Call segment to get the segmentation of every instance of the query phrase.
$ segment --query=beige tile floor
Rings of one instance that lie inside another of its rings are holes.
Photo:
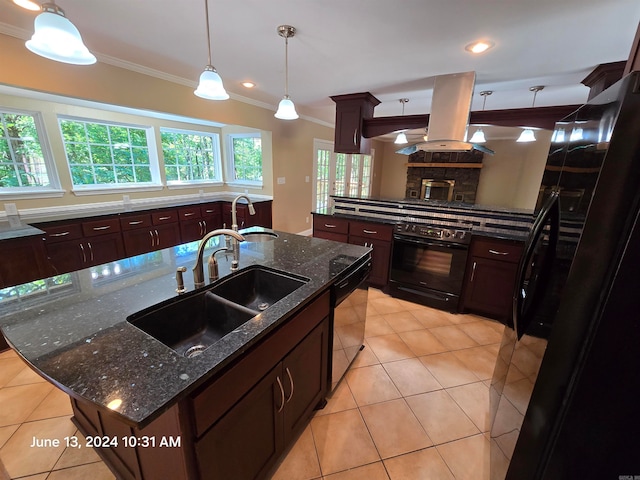
[[[469,479],[480,480],[489,478],[489,385],[502,333],[502,324],[475,315],[455,315],[393,298],[370,288],[365,346],[323,410],[317,412],[275,471],[271,480],[408,480]],[[71,411],[68,399],[63,393],[37,376],[12,352],[0,353],[0,479],[59,480],[87,479],[98,480],[115,478],[91,449],[80,450],[63,447],[29,448],[34,434],[44,438],[60,438],[79,433],[70,420]]]

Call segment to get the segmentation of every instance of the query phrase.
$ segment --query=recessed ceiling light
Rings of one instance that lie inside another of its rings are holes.
[[[470,51],[468,52],[479,54],[477,53],[482,53],[494,46],[493,42],[482,40],[469,44],[465,46],[465,50]]]
[[[41,9],[40,4],[34,1],[30,0],[12,0],[14,4],[15,4],[25,9],[33,11],[40,11]]]
[[[244,86],[246,88],[253,88],[255,87],[255,83],[248,81],[244,82],[242,82],[242,86]]]

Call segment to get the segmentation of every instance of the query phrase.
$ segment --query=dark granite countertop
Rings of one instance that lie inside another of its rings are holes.
[[[40,229],[24,223],[20,221],[19,217],[15,216],[9,216],[6,221],[0,221],[0,240],[7,240],[35,236],[44,234],[45,232]]]
[[[188,394],[266,335],[285,319],[296,313],[330,286],[337,272],[331,260],[339,255],[353,257],[355,262],[369,254],[369,248],[280,232],[279,238],[266,242],[243,242],[240,246],[240,268],[258,264],[307,277],[310,281],[213,345],[198,356],[187,359],[127,322],[127,316],[175,296],[175,272],[177,266],[186,266],[185,285],[188,291],[194,290],[191,269],[194,264],[198,243],[194,242],[75,272],[69,275],[70,280],[62,285],[52,285],[41,293],[4,298],[0,305],[0,325],[6,339],[25,361],[44,377],[72,396],[105,407],[118,398],[123,403],[114,410],[125,422],[142,428]],[[229,274],[230,259],[219,253],[218,257],[221,277]],[[224,241],[221,236],[210,240],[204,259]]]

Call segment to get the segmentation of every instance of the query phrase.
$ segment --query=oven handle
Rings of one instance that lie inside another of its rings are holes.
[[[468,250],[468,245],[464,244],[450,243],[417,239],[408,238],[403,236],[394,235],[394,241],[413,244],[418,245],[427,246],[431,246],[447,248],[463,250]]]

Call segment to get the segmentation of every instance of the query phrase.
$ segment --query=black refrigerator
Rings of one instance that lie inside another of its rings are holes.
[[[492,422],[490,471],[493,480],[566,479],[613,479],[640,478],[640,72],[632,72],[561,121],[556,124],[538,201],[537,215],[521,261],[514,301],[513,321],[505,329],[490,389]]]

